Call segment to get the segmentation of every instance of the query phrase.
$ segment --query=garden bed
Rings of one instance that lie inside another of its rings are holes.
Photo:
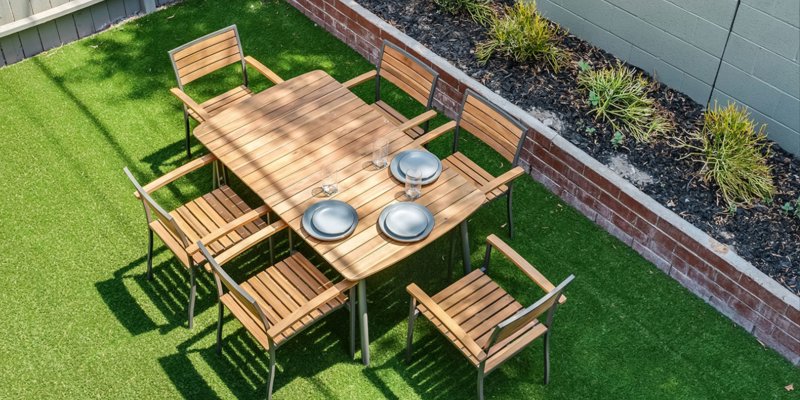
[[[648,144],[639,144],[630,139],[618,146],[611,143],[612,131],[609,125],[594,120],[585,101],[587,95],[577,87],[577,61],[586,59],[595,69],[617,64],[615,57],[572,35],[563,36],[561,46],[572,51],[573,66],[557,73],[529,64],[509,62],[495,56],[485,65],[479,65],[474,54],[475,45],[486,38],[485,29],[466,16],[449,14],[441,10],[430,0],[410,0],[406,2],[389,2],[381,0],[358,0],[362,5],[446,59],[471,76],[549,125],[567,139],[676,213],[705,231],[796,294],[800,293],[800,219],[782,210],[782,205],[800,198],[800,161],[774,144],[769,159],[777,192],[771,204],[763,203],[729,212],[714,186],[704,183],[698,176],[698,166],[685,159],[686,151],[670,145],[668,138],[661,137]],[[684,136],[695,129],[702,120],[703,107],[683,94],[659,84],[652,95],[661,107],[673,114],[676,136]]]

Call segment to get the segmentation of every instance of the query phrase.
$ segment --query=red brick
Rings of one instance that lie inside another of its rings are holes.
[[[584,174],[588,180],[592,182],[599,187],[610,194],[614,198],[618,197],[620,192],[619,188],[615,186],[612,182],[603,177],[599,174],[590,168],[585,168]]]
[[[637,222],[644,224],[649,227],[649,230],[642,229],[642,231],[648,234],[650,238],[650,242],[649,245],[650,249],[663,258],[668,260],[672,258],[672,254],[676,246],[675,242],[671,237],[656,229],[651,225],[644,223],[641,219],[637,218]]]
[[[800,310],[795,309],[794,307],[788,306],[787,305],[787,309],[785,313],[786,317],[791,321],[798,325],[800,325]]]
[[[796,354],[800,354],[800,340],[795,339],[779,328],[777,326],[773,331],[770,336],[777,342]]]
[[[533,134],[528,136],[529,137],[535,142],[539,144],[545,151],[549,151],[550,147],[551,147],[552,141],[543,135],[539,132],[534,130],[532,130]]]
[[[742,274],[737,282],[744,288],[763,301],[767,305],[781,314],[785,313],[789,306],[782,300],[767,290],[762,286],[750,278],[749,276]]]
[[[644,220],[654,225],[657,223],[658,219],[657,215],[635,199],[624,192],[620,192],[619,197],[618,195],[619,200]]]

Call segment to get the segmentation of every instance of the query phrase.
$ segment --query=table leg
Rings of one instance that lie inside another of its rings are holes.
[[[463,261],[464,265],[465,275],[471,272],[471,265],[469,244],[468,233],[468,225],[466,220],[460,223],[461,229],[462,248],[463,254]]]
[[[360,326],[360,336],[362,356],[362,361],[365,366],[369,366],[370,362],[369,347],[368,320],[367,307],[366,282],[363,278],[358,284],[358,306]]]

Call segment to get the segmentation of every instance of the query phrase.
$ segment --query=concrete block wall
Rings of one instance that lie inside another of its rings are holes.
[[[788,151],[800,155],[800,48],[800,0],[742,0],[733,25],[729,42],[723,57],[712,101],[717,100],[720,105],[733,100],[748,106],[754,118],[760,122],[766,123],[769,136]]]
[[[563,26],[577,36],[646,71],[665,84],[686,94],[703,105],[711,98],[725,105],[730,100],[748,106],[755,121],[768,124],[767,132],[771,138],[788,151],[800,156],[800,65],[797,60],[800,49],[800,0],[589,0],[537,0],[538,7],[545,16]]]

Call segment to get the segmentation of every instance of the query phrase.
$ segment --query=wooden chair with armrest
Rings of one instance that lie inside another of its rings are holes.
[[[384,40],[380,60],[375,70],[360,75],[342,84],[349,88],[375,78],[375,101],[372,106],[394,125],[402,125],[410,119],[382,100],[381,93],[381,80],[386,79],[425,107],[426,113],[431,119],[437,114],[432,109],[433,99],[439,76],[434,70],[407,52],[390,42]],[[403,130],[410,138],[415,139],[427,132],[428,123],[426,118],[421,127],[415,125]]]
[[[509,237],[513,237],[514,231],[512,200],[513,190],[512,181],[524,174],[524,169],[518,165],[521,151],[528,131],[525,127],[502,110],[470,89],[466,89],[459,114],[455,121],[451,121],[429,132],[415,141],[419,144],[424,145],[454,129],[453,153],[443,160],[443,164],[452,168],[483,191],[486,197],[485,204],[505,196],[507,204],[507,222]],[[459,151],[459,141],[461,130],[466,130],[490,147],[511,163],[512,168],[499,176],[495,177]]]
[[[482,400],[484,377],[538,338],[544,337],[544,383],[548,384],[550,373],[550,336],[552,332],[554,314],[558,306],[567,300],[562,294],[574,278],[572,274],[558,285],[554,285],[535,268],[495,235],[487,237],[487,249],[483,267],[470,273],[438,293],[430,297],[415,284],[408,285],[407,290],[411,296],[407,343],[407,360],[412,358],[414,323],[418,315],[423,314],[452,343],[460,350],[478,371],[478,398]],[[547,294],[528,307],[523,306],[488,276],[490,256],[493,247],[510,259],[518,268]],[[538,320],[542,316],[546,316],[543,321]]]
[[[253,57],[244,55],[236,25],[232,25],[194,40],[170,51],[169,54],[179,87],[170,89],[171,93],[183,102],[187,157],[191,157],[189,117],[202,124],[207,119],[225,109],[250,97],[253,93],[249,86],[249,80],[246,66],[250,66],[263,75],[272,83],[277,84],[284,80]],[[243,84],[201,103],[197,102],[185,93],[184,85],[232,64],[240,64]]]
[[[190,276],[190,288],[188,308],[188,325],[190,329],[193,325],[194,308],[196,293],[195,269],[206,262],[195,243],[198,239],[204,241],[212,253],[217,254],[224,251],[241,253],[267,238],[275,231],[284,228],[286,224],[280,221],[269,224],[269,208],[263,205],[254,209],[248,206],[226,183],[225,176],[217,167],[216,158],[212,155],[207,155],[191,161],[160,177],[142,187],[127,167],[123,169],[135,188],[134,196],[142,201],[148,228],[147,279],[152,279],[154,232],[173,253],[184,268],[188,269]],[[155,191],[198,169],[214,162],[214,186],[213,190],[168,212],[155,201],[151,195]],[[272,243],[270,239],[270,254],[272,257]],[[210,271],[210,267],[206,265],[206,270]]]
[[[351,359],[355,351],[355,299],[354,290],[356,283],[345,280],[334,283],[323,274],[306,258],[299,252],[290,252],[289,257],[265,268],[260,272],[240,283],[236,282],[219,266],[238,254],[224,252],[215,257],[201,242],[196,242],[198,247],[212,269],[218,290],[219,308],[217,331],[217,353],[221,352],[224,307],[231,313],[269,354],[269,370],[267,398],[272,399],[276,360],[276,350],[298,333],[345,305],[349,310],[349,348]]]

